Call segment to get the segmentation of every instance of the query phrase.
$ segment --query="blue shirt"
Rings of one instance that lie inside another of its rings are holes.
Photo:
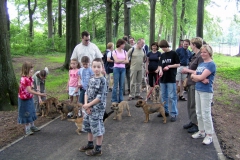
[[[200,75],[205,71],[203,70],[208,69],[211,73],[207,78],[209,81],[209,83],[205,84],[201,82],[196,82],[195,89],[198,91],[213,93],[213,83],[216,71],[216,66],[214,62],[212,61],[210,62],[204,62],[200,64],[199,65],[196,70],[196,74],[199,75]]]
[[[81,83],[84,90],[88,89],[87,88],[87,87],[89,80],[94,74],[91,68],[86,68],[82,67],[84,68],[80,68],[78,72],[78,74],[81,78]]]
[[[183,66],[187,66],[188,65],[190,60],[191,60],[192,54],[188,49],[180,48],[179,47],[176,51],[176,52],[179,57],[180,61],[180,65]]]

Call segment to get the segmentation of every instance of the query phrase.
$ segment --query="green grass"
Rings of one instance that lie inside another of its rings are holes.
[[[234,81],[238,83],[240,83],[240,57],[235,57],[225,56],[221,54],[214,54],[213,59],[217,66],[217,74],[222,77],[226,79],[228,79]]]

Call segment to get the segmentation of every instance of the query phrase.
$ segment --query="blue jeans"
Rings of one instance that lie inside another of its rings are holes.
[[[165,107],[165,112],[169,113],[168,105],[169,106],[171,106],[171,110],[170,115],[172,116],[176,116],[178,115],[177,102],[176,84],[177,83],[160,83],[161,91],[160,91],[161,93],[162,103],[165,102],[164,109]]]
[[[79,101],[80,103],[84,104],[85,91],[87,90],[81,89],[80,88],[80,92]]]
[[[124,68],[120,68],[114,67],[113,70],[114,79],[114,83],[112,93],[112,100],[110,101],[120,103],[122,100],[123,102],[123,91],[124,87],[125,75],[126,69]],[[119,92],[117,95],[117,91],[119,87]]]

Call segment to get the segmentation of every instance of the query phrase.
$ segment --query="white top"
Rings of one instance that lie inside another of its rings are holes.
[[[77,58],[80,64],[81,64],[81,58],[84,56],[88,56],[90,60],[90,66],[91,64],[93,60],[93,59],[98,58],[102,58],[103,56],[101,52],[97,46],[93,43],[90,42],[87,46],[86,46],[81,43],[77,45],[74,49],[72,54],[71,59],[76,58]]]

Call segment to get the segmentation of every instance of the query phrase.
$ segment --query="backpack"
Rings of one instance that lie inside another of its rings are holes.
[[[103,54],[102,60],[104,64],[105,69],[106,68],[107,62],[107,53],[110,51],[106,50],[104,56]]]

